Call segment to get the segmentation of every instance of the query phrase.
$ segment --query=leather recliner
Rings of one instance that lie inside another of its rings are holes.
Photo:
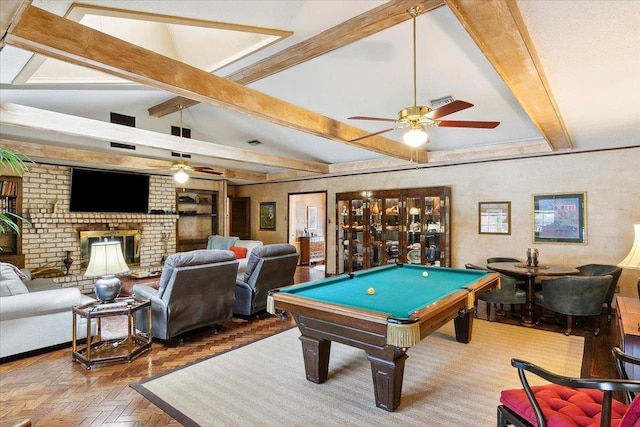
[[[246,270],[243,278],[236,281],[234,306],[233,311],[235,315],[250,316],[266,309],[268,291],[277,288],[294,284],[294,276],[299,257],[295,247],[290,244],[269,244],[254,248],[249,257]]]
[[[133,294],[138,297],[150,299],[152,311],[152,336],[158,339],[167,340],[189,331],[202,327],[218,325],[232,318],[235,284],[238,267],[238,263],[233,252],[226,250],[195,250],[170,255],[165,262],[157,290],[147,285],[134,285]],[[136,317],[136,328],[147,333],[147,310],[141,310]]]

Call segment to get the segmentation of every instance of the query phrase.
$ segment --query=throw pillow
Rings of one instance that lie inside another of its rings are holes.
[[[28,293],[28,289],[17,274],[15,270],[16,267],[11,264],[5,263],[0,263],[0,297],[12,296],[15,295]]]
[[[229,249],[233,252],[234,252],[236,259],[246,258],[247,254],[247,248],[243,247],[233,246]]]

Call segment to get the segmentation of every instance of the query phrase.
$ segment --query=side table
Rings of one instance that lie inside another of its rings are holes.
[[[640,357],[640,300],[635,297],[630,297],[616,296],[616,309],[618,328],[618,343],[621,349],[626,353],[636,357]],[[626,364],[627,373],[630,379],[640,380],[640,367],[632,364]]]
[[[151,334],[143,334],[138,332],[135,327],[136,314],[141,310],[147,309],[148,331],[152,331],[151,318],[151,304],[149,300],[133,296],[134,297],[120,298],[116,299],[114,303],[108,304],[103,304],[98,301],[91,302],[73,307],[72,312],[73,319],[72,344],[72,360],[84,364],[87,369],[91,369],[92,366],[101,363],[125,361],[130,362],[144,352],[151,349],[152,341]],[[101,330],[101,319],[107,316],[127,316],[128,325],[126,337],[102,341]],[[76,327],[78,317],[84,317],[87,322],[87,339],[84,345],[77,343]],[[97,336],[91,337],[91,319],[96,319],[97,325]]]

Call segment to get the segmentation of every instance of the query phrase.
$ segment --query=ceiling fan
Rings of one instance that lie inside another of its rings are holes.
[[[350,143],[397,129],[408,128],[409,130],[404,134],[403,139],[406,144],[415,148],[429,141],[424,126],[435,127],[484,128],[489,129],[497,127],[501,122],[485,121],[470,121],[438,120],[443,117],[474,106],[473,104],[459,100],[455,100],[441,107],[434,109],[424,106],[417,105],[416,96],[417,77],[416,68],[416,18],[423,10],[419,4],[407,10],[413,22],[413,106],[407,107],[399,111],[397,119],[362,116],[353,116],[348,119],[396,122],[396,126],[350,140]]]
[[[177,183],[182,184],[186,183],[189,178],[188,172],[195,172],[216,175],[222,175],[222,173],[212,168],[204,166],[192,166],[184,160],[172,162],[171,170],[176,172],[173,173],[174,179]],[[183,136],[183,113],[184,105],[179,105],[180,119],[179,134],[176,136]],[[179,155],[181,158],[185,155],[178,153],[173,153]],[[188,137],[190,139],[190,133]]]
[[[175,181],[180,184],[184,184],[189,178],[189,172],[194,172],[206,174],[217,175],[222,175],[222,172],[216,170],[212,168],[204,166],[192,166],[183,160],[177,161],[172,163],[171,170],[176,172],[173,173]]]

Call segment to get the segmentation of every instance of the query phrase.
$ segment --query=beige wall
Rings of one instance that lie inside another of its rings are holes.
[[[544,193],[587,192],[587,245],[536,243],[542,262],[573,266],[591,263],[616,264],[626,255],[633,241],[633,223],[640,221],[640,147],[623,150],[583,153],[430,168],[285,183],[243,186],[236,189],[236,196],[251,197],[252,212],[257,212],[258,203],[266,201],[276,201],[278,207],[276,231],[258,231],[257,218],[252,218],[252,235],[266,243],[287,242],[286,206],[288,194],[313,191],[327,191],[327,272],[335,272],[335,193],[348,191],[437,186],[450,186],[452,190],[452,266],[460,267],[469,262],[483,265],[488,256],[511,256],[523,259],[527,248],[532,246],[532,195]],[[479,201],[511,201],[512,213],[512,234],[507,236],[478,234],[478,205]],[[627,270],[623,273],[620,283],[623,294],[635,294],[635,284],[640,272]]]

